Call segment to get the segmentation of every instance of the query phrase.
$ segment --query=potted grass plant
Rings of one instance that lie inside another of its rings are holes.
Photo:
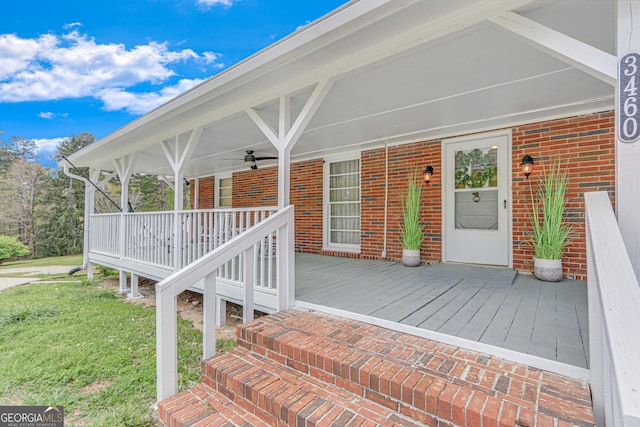
[[[530,188],[532,207],[531,217],[533,229],[530,242],[535,252],[534,263],[534,274],[538,279],[546,281],[560,281],[562,277],[562,256],[564,248],[569,241],[572,229],[566,218],[565,211],[567,206],[566,195],[568,180],[567,171],[562,168],[560,161],[556,160],[549,167],[548,171],[543,167],[543,177],[536,192]]]
[[[416,266],[420,265],[420,250],[423,240],[423,226],[420,220],[420,208],[422,188],[420,176],[415,169],[410,174],[407,183],[407,190],[405,196],[401,201],[402,205],[402,213],[403,221],[401,225],[401,239],[403,251],[402,258],[402,263],[406,266]]]

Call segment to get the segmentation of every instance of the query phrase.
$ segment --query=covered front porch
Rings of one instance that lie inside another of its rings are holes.
[[[517,275],[513,269],[445,263],[410,268],[404,267],[401,263],[326,256],[298,253],[296,257],[296,306],[340,315],[397,330],[503,357],[543,369],[579,378],[587,378],[588,358],[588,315],[586,282],[567,280],[555,283],[542,282],[529,275]]]
[[[337,314],[492,354],[499,354],[511,360],[579,378],[587,378],[588,360],[588,316],[586,283],[582,281],[564,280],[558,283],[545,283],[526,275],[518,275],[514,269],[444,262],[410,269],[397,262],[297,253],[295,257],[295,306]],[[137,274],[160,280],[185,267],[275,213],[277,208],[223,209],[149,213],[97,214],[92,216],[91,260],[131,272],[130,287],[121,290],[137,298]],[[278,312],[278,235],[274,232],[267,235],[255,245],[253,265],[254,302],[257,309],[269,313]],[[221,300],[243,304],[245,282],[245,258],[237,255],[217,270],[219,319],[223,317]],[[190,289],[202,292],[202,285],[196,282]]]

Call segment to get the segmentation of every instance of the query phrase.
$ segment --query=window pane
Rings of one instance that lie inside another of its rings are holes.
[[[349,201],[354,202],[360,200],[359,188],[345,188],[347,189],[334,190],[330,190],[330,202],[344,202]]]
[[[218,206],[222,208],[228,208],[232,207],[232,178],[221,178],[218,182],[218,189],[219,193],[218,198]]]
[[[360,232],[332,231],[331,234],[331,243],[340,244],[347,244],[356,245],[360,244]]]
[[[360,203],[341,203],[339,204],[331,204],[331,216],[355,216],[360,217]]]
[[[331,163],[329,166],[329,189],[330,215],[328,227],[329,227],[329,239],[331,244],[360,245],[360,163],[358,159]]]
[[[457,191],[455,194],[455,229],[473,229],[494,230],[498,230],[498,190],[485,190],[483,191]]]
[[[470,150],[456,152],[455,157],[455,184],[457,189],[466,188],[478,188],[497,187],[497,160],[498,148],[494,146],[488,147],[475,148]]]

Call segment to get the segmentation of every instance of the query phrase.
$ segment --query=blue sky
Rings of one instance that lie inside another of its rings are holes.
[[[342,5],[346,0],[115,0],[104,1],[68,0],[60,1],[7,1],[2,8],[2,25],[0,29],[0,131],[4,131],[0,138],[7,141],[14,136],[30,139],[38,143],[40,162],[53,167],[50,157],[60,139],[82,132],[88,132],[100,138],[201,82]]]

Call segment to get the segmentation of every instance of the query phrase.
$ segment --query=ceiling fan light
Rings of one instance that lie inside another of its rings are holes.
[[[254,155],[252,150],[247,150],[245,155],[244,158],[244,164],[252,169],[257,169],[256,163],[256,159]]]

